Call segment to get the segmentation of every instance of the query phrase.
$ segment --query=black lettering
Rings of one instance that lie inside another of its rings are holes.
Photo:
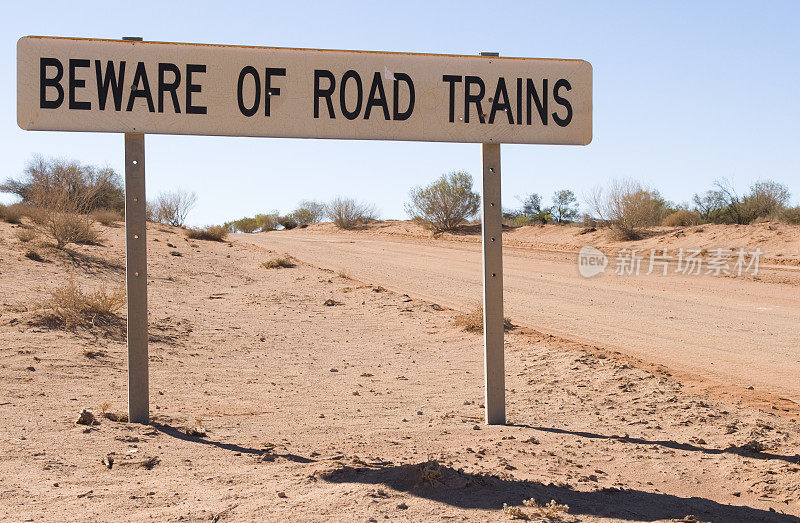
[[[517,123],[518,125],[522,124],[522,82],[522,78],[516,78],[516,92],[517,114]]]
[[[415,91],[412,79],[407,73],[395,73],[393,85],[394,90],[393,103],[393,119],[396,121],[403,121],[408,119],[413,112],[415,104]],[[408,107],[402,112],[399,111],[399,82],[405,82],[408,88],[409,100]]]
[[[319,102],[320,98],[325,98],[330,118],[334,120],[335,116],[333,106],[331,99],[335,88],[335,79],[332,73],[327,70],[314,70],[314,118],[319,118]],[[329,80],[329,87],[324,90],[320,88],[320,79],[324,77]]]
[[[256,69],[251,66],[246,66],[241,71],[238,78],[237,87],[237,96],[239,109],[242,114],[247,117],[251,117],[256,114],[260,103],[261,89],[260,78]],[[252,107],[248,108],[245,104],[243,98],[243,86],[246,75],[250,75],[253,77],[255,90],[254,101]]]
[[[553,112],[552,116],[557,125],[563,127],[567,126],[571,122],[573,111],[571,104],[568,100],[559,95],[559,91],[561,87],[565,87],[567,91],[571,90],[571,84],[565,79],[559,79],[554,86],[553,92],[554,100],[560,105],[566,108],[568,114],[563,119],[558,116],[557,112]]]
[[[548,104],[548,80],[543,78],[542,94],[543,92],[543,102],[540,98],[536,90],[533,80],[529,78],[526,82],[527,117],[526,119],[527,125],[532,125],[532,113],[531,98],[533,98],[543,126],[548,124],[547,106]]]
[[[150,112],[155,112],[152,96],[150,89],[144,62],[138,62],[132,85],[126,110],[129,112],[132,111],[136,98],[145,98]],[[142,87],[138,87],[140,83]]]
[[[81,88],[85,88],[85,80],[76,78],[76,68],[86,68],[90,67],[90,60],[86,59],[69,59],[69,77],[68,81],[69,89],[69,109],[82,110],[91,110],[91,102],[80,102],[76,100],[76,89]]]
[[[465,105],[464,122],[469,124],[470,104],[474,103],[477,109],[480,124],[485,123],[481,102],[485,93],[485,86],[483,81],[480,77],[474,76],[465,76]],[[478,94],[473,95],[471,92],[471,85],[478,85],[480,89]]]
[[[280,96],[280,88],[275,87],[271,87],[271,76],[286,76],[286,68],[275,68],[267,67],[265,70],[265,116],[270,117],[270,101],[272,96]]]
[[[449,83],[449,122],[454,122],[455,93],[455,82],[462,82],[462,76],[458,75],[443,75],[442,80]]]
[[[64,69],[62,64],[57,58],[48,58],[42,57],[40,60],[40,108],[45,109],[56,109],[60,107],[64,100],[64,90],[60,83],[63,77]],[[55,100],[47,100],[47,88],[52,87],[56,89],[57,96]],[[51,78],[47,77],[47,67],[54,67],[56,70],[55,76]]]
[[[388,105],[386,98],[381,76],[380,72],[375,72],[366,105],[364,119],[369,119],[372,107],[375,106],[381,107],[383,110],[385,120],[390,120],[390,115]]]
[[[359,113],[360,113],[363,99],[363,91],[361,79],[357,72],[353,70],[347,70],[342,77],[340,88],[340,102],[342,113],[346,119],[351,120],[356,119]],[[346,88],[347,82],[351,77],[355,80],[357,88],[357,100],[355,110],[351,112],[347,109],[346,102]]]
[[[493,98],[492,105],[488,122],[490,124],[494,123],[495,116],[498,111],[504,111],[507,116],[509,125],[514,123],[505,81],[503,77],[499,77],[495,93]],[[500,100],[502,96],[503,101],[501,104]]]
[[[115,110],[119,112],[122,108],[123,86],[126,65],[126,61],[121,61],[119,68],[119,76],[116,75],[115,67],[113,61],[107,61],[105,75],[102,72],[102,62],[99,60],[95,60],[96,77],[98,93],[98,106],[100,110],[105,110],[109,91],[109,87],[113,97]]]
[[[180,69],[174,63],[159,63],[158,70],[158,112],[163,113],[165,91],[170,93],[175,113],[180,115],[181,111],[177,91],[181,81]],[[165,80],[165,72],[171,72],[173,76],[173,81],[168,84]]]
[[[186,114],[207,114],[207,107],[203,106],[196,106],[192,104],[192,93],[200,93],[202,90],[202,85],[193,83],[192,75],[195,73],[206,73],[206,65],[192,64],[186,64]]]

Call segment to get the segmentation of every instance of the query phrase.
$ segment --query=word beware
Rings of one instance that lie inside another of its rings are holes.
[[[145,62],[137,62],[134,69],[130,89],[126,90],[126,72],[130,71],[127,60],[119,62],[83,59],[69,59],[67,63],[66,94],[63,82],[65,74],[64,64],[57,58],[44,57],[40,58],[39,106],[43,109],[58,109],[68,98],[68,109],[73,110],[93,110],[92,100],[78,96],[78,91],[86,88],[86,74],[93,70],[96,82],[95,98],[98,110],[105,111],[111,96],[114,111],[132,111],[140,98],[151,113],[156,112],[161,113],[165,112],[165,96],[170,95],[171,109],[176,114],[182,113],[178,92],[183,81],[185,94],[184,110],[188,114],[207,114],[207,107],[193,104],[193,95],[202,91],[202,85],[195,82],[195,74],[206,73],[206,66],[198,64],[186,64],[182,79],[181,68],[174,63],[162,62],[157,63],[156,86],[152,89]],[[127,90],[127,99],[123,99],[123,94]],[[157,109],[153,99],[157,99]]]

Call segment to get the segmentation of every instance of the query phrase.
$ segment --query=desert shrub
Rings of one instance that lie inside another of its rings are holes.
[[[524,215],[518,215],[511,220],[511,224],[516,227],[519,227],[531,225],[531,220],[528,216]]]
[[[34,229],[24,228],[19,228],[15,233],[15,235],[21,242],[26,243],[30,242],[36,238],[36,232]]]
[[[61,249],[70,243],[81,244],[93,244],[98,242],[100,235],[92,228],[93,218],[89,215],[94,195],[89,192],[76,192],[61,188],[33,194],[39,205],[30,209],[28,213],[38,229],[44,234],[55,241],[57,248]]]
[[[651,226],[660,225],[668,213],[668,205],[657,191],[644,187],[636,180],[616,180],[611,183],[606,191],[598,187],[589,196],[587,202],[597,216],[602,220],[610,224],[618,238],[627,240],[638,238],[643,230]]]
[[[36,155],[27,165],[21,177],[17,179],[10,178],[0,185],[0,190],[18,195],[26,205],[43,206],[48,204],[47,198],[50,193],[61,194],[66,193],[70,198],[86,200],[87,212],[101,208],[119,211],[124,210],[124,189],[121,176],[110,168],[100,168],[89,165],[84,165],[72,160],[49,159]]]
[[[322,220],[326,214],[326,209],[325,204],[319,202],[308,200],[299,201],[298,208],[290,214],[297,222],[299,226],[303,226],[318,222]]]
[[[262,268],[273,269],[286,268],[290,268],[295,267],[295,264],[290,256],[282,256],[273,258],[261,264]]]
[[[251,233],[255,232],[261,228],[258,218],[240,218],[242,219],[235,220],[226,224],[229,229],[234,232]]]
[[[160,193],[152,203],[151,210],[153,221],[173,226],[180,227],[184,225],[188,213],[193,209],[197,202],[197,194],[179,189],[178,190]]]
[[[112,292],[108,292],[104,289],[99,289],[92,292],[85,292],[76,285],[71,279],[67,284],[51,290],[49,300],[43,305],[47,311],[46,318],[66,328],[71,328],[77,326],[90,326],[105,323],[114,318],[125,302],[125,289],[122,285]]]
[[[284,227],[283,229],[290,230],[297,227],[298,223],[292,214],[281,216],[278,219],[278,224]]]
[[[469,313],[458,315],[455,319],[455,325],[462,328],[465,332],[483,333],[483,306],[481,305]],[[504,330],[510,330],[516,328],[508,317],[504,317]]]
[[[276,212],[272,212],[265,214],[259,214],[255,216],[258,224],[258,229],[265,232],[268,231],[276,230],[280,222],[280,215]]]
[[[750,192],[742,199],[742,204],[744,219],[750,222],[759,218],[765,218],[776,215],[786,208],[791,195],[788,189],[785,185],[769,180],[755,182],[750,188]]]
[[[97,209],[92,212],[92,218],[99,223],[105,226],[108,226],[112,224],[123,220],[123,216],[117,211],[106,209]]]
[[[698,212],[685,209],[681,209],[665,217],[662,223],[664,226],[677,227],[684,227],[698,225],[702,223],[702,218]]]
[[[377,218],[377,211],[373,205],[361,202],[351,198],[336,197],[326,205],[326,214],[337,227],[344,229],[352,229],[370,222]]]
[[[550,211],[554,220],[558,223],[564,223],[574,221],[578,216],[578,211],[577,199],[571,190],[563,189],[565,190],[556,191],[553,196],[553,204]]]
[[[443,175],[430,184],[424,187],[420,186],[413,188],[410,192],[410,201],[406,203],[405,209],[409,216],[421,222],[436,232],[452,230],[471,218],[476,214],[480,206],[480,195],[472,190],[473,184],[472,176],[465,172],[454,171]]]
[[[18,204],[14,204],[7,206],[0,203],[0,220],[2,220],[12,224],[20,224],[23,214],[21,206]]]
[[[796,225],[800,225],[800,206],[797,206],[784,209],[777,214],[777,219],[784,222],[788,224]]]
[[[227,236],[229,231],[227,227],[223,225],[218,226],[208,226],[198,229],[193,229],[191,228],[186,230],[186,236],[191,239],[222,242]]]

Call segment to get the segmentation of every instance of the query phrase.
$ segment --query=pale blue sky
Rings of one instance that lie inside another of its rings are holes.
[[[715,178],[730,177],[742,191],[755,179],[771,178],[788,185],[796,203],[800,198],[800,2],[537,2],[404,1],[400,2],[228,2],[162,1],[114,2],[7,2],[3,7],[0,37],[0,136],[1,178],[20,173],[34,152],[122,169],[123,137],[111,134],[38,132],[21,131],[16,124],[16,40],[25,35],[113,38],[135,34],[149,40],[298,47],[468,54],[492,50],[511,56],[587,59],[594,67],[594,140],[588,147],[503,145],[503,205],[516,206],[515,195],[536,191],[548,198],[556,189],[571,188],[579,195],[615,177],[634,177],[660,190],[669,200],[688,201],[693,193],[707,190]],[[199,137],[150,135],[146,140],[148,196],[178,186],[198,192],[199,202],[188,221],[203,225],[274,209],[290,211],[300,199],[326,200],[339,193],[375,203],[386,218],[404,218],[403,205],[411,186],[426,183],[447,170],[464,169],[479,177],[479,145],[396,142]]]

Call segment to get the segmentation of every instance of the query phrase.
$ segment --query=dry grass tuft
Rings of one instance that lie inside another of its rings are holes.
[[[20,242],[27,243],[35,239],[36,237],[36,231],[32,229],[26,228],[20,228],[15,231],[15,235]]]
[[[534,514],[526,513],[521,507],[511,506],[504,503],[502,511],[504,514],[510,516],[511,519],[530,520],[532,516],[546,520],[556,521],[561,519],[569,510],[569,506],[558,504],[554,499],[544,505],[539,505],[533,498],[522,501],[525,506],[534,510]]]
[[[89,327],[100,324],[107,324],[117,317],[117,313],[125,303],[126,296],[124,286],[120,286],[114,291],[110,293],[101,288],[93,292],[86,293],[76,285],[74,281],[69,281],[66,285],[50,290],[50,299],[43,305],[47,311],[45,319],[49,320],[53,323],[68,329],[78,326],[84,326]]]
[[[554,500],[552,500],[548,503],[544,505],[539,505],[532,497],[531,499],[522,501],[524,505],[535,510],[539,516],[550,519],[558,519],[569,510],[569,506],[565,505],[559,504]]]
[[[186,236],[190,239],[212,241],[223,242],[227,236],[229,231],[225,226],[209,226],[199,229],[186,229]]]
[[[273,269],[286,268],[290,268],[295,267],[295,264],[290,256],[286,255],[288,256],[276,257],[271,259],[261,264],[262,268]]]
[[[483,333],[483,307],[481,305],[469,313],[456,316],[455,321],[455,325],[462,328],[465,332]],[[504,317],[504,330],[511,330],[515,328],[515,326],[508,317]]]

